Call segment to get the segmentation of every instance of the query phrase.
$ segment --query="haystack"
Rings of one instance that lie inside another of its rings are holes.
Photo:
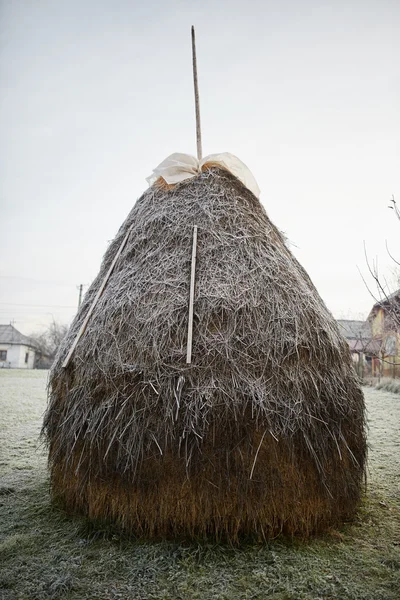
[[[237,540],[250,533],[265,539],[280,533],[310,535],[352,517],[359,501],[366,454],[363,397],[352,367],[348,347],[306,272],[290,252],[280,231],[272,224],[258,199],[235,177],[223,168],[207,164],[199,175],[170,187],[160,178],[138,200],[107,251],[98,276],[92,284],[60,350],[50,376],[50,400],[43,428],[48,441],[53,495],[72,513],[80,513],[94,520],[109,521],[138,536],[160,538],[205,538]],[[130,235],[67,368],[61,366],[127,231]],[[193,321],[192,363],[186,364],[188,310],[193,232],[194,224],[198,229]]]

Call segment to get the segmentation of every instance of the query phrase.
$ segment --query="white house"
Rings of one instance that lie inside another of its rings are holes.
[[[11,324],[7,325],[0,325],[0,368],[10,368],[31,369],[34,367],[35,355],[35,348],[31,339],[17,331]]]

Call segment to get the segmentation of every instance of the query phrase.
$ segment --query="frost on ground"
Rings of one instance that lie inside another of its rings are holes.
[[[374,494],[378,489],[387,499],[400,503],[400,396],[395,394],[371,388],[364,388],[367,411],[369,450],[368,470],[369,490]]]
[[[46,458],[44,449],[39,445],[39,436],[43,415],[46,405],[46,393],[47,371],[0,369],[0,494],[2,488],[17,488],[33,484],[44,477],[45,473]]]
[[[150,544],[124,538],[115,531],[95,528],[81,519],[68,517],[49,503],[45,449],[37,442],[46,401],[47,372],[0,370],[0,599],[117,599],[218,599],[327,600],[397,600],[400,596],[400,396],[371,388],[365,388],[369,430],[369,465],[367,493],[356,521],[308,543],[297,540],[276,540],[267,545],[249,545],[239,549],[220,546],[163,542]]]

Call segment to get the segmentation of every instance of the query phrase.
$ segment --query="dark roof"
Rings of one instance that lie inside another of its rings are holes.
[[[381,341],[377,339],[372,339],[368,340],[368,339],[361,340],[351,339],[347,339],[351,351],[356,352],[363,352],[369,354],[378,354],[380,350],[381,346]]]
[[[368,321],[352,320],[337,320],[341,334],[348,340],[352,340],[369,339],[372,337],[371,325]]]
[[[385,315],[385,319],[389,315],[392,320],[392,326],[397,330],[400,323],[400,288],[394,292],[388,295],[375,303],[372,308],[368,316],[367,321],[372,322],[378,311],[382,309]]]
[[[6,325],[0,324],[0,343],[5,344],[20,344],[27,345],[33,347],[35,346],[34,341],[28,337],[22,334],[10,324]]]
[[[383,298],[375,303],[372,308],[371,312],[376,308],[378,308],[386,305],[396,300],[396,303],[400,301],[400,288],[392,293],[387,295]]]
[[[373,338],[371,323],[367,321],[351,320],[337,320],[340,332],[347,341],[351,350],[358,352],[379,353],[380,341]]]

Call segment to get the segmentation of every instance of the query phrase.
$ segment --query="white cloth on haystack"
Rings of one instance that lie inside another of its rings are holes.
[[[191,155],[180,153],[174,153],[169,156],[154,169],[152,174],[146,179],[151,186],[160,176],[169,184],[176,184],[185,180],[196,176],[202,171],[202,167],[208,163],[218,165],[227,170],[238,179],[259,199],[260,194],[260,190],[254,177],[246,165],[237,157],[229,153],[212,154],[200,160]]]

